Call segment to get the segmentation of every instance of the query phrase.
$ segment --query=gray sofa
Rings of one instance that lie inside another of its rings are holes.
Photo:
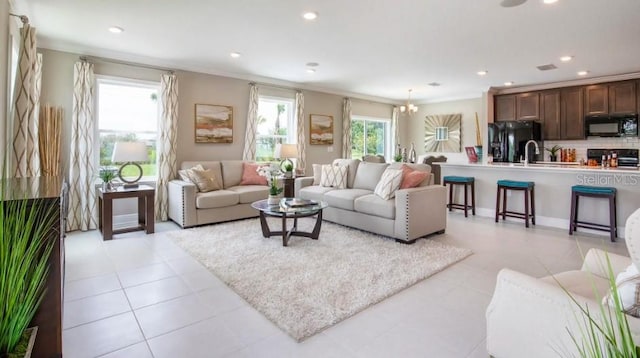
[[[446,188],[439,185],[431,185],[433,176],[429,175],[417,188],[397,190],[395,198],[385,200],[374,194],[374,190],[384,171],[388,167],[399,169],[403,163],[371,163],[348,159],[335,159],[333,165],[348,165],[347,189],[338,189],[313,185],[314,177],[296,178],[295,183],[296,196],[307,199],[326,201],[329,206],[323,212],[323,219],[329,221],[394,238],[399,242],[412,243],[417,239],[433,233],[443,233],[446,228]],[[414,169],[430,172],[432,168],[425,164],[406,164]]]
[[[229,161],[189,161],[181,163],[181,169],[188,169],[198,164],[213,171],[219,183],[223,183],[223,189],[209,192],[199,192],[195,184],[177,179],[168,182],[169,204],[169,218],[184,228],[194,226],[253,217],[258,217],[258,211],[251,207],[252,202],[267,198],[269,193],[268,186],[264,185],[239,185],[242,179],[243,161],[237,160]]]

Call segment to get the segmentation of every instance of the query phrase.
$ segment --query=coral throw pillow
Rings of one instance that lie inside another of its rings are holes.
[[[243,171],[241,180],[240,185],[268,185],[266,177],[259,175],[258,170],[261,167],[257,164],[243,162]]]
[[[402,165],[403,176],[401,186],[400,184],[400,189],[414,188],[420,185],[427,177],[429,173],[421,171],[415,170],[406,165]]]

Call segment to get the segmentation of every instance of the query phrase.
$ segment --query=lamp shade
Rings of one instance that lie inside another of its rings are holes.
[[[276,144],[274,156],[276,158],[296,158],[298,154],[297,151],[297,145],[295,144]]]
[[[148,155],[146,144],[142,142],[115,142],[112,157],[112,162],[115,163],[138,162],[145,162],[149,160]]]

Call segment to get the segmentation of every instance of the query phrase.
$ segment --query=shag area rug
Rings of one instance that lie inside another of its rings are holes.
[[[401,244],[387,238],[323,221],[319,240],[293,236],[288,247],[283,247],[281,236],[263,238],[258,219],[249,219],[167,233],[177,245],[183,248],[260,312],[295,339],[300,341],[317,333],[400,291],[405,288],[438,272],[470,255],[472,251],[439,243],[429,239],[421,239],[412,245]],[[299,219],[299,229],[310,230],[316,221],[312,219]],[[270,221],[270,228],[277,229],[280,221]]]

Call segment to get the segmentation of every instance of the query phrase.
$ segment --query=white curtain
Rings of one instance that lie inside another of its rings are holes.
[[[176,157],[177,135],[178,109],[178,89],[177,76],[174,74],[164,74],[161,78],[161,95],[162,107],[161,116],[159,124],[159,136],[157,144],[158,176],[156,187],[155,216],[158,220],[163,221],[168,220],[168,182],[176,177],[177,169]]]
[[[392,147],[398,146],[399,142],[399,125],[398,121],[399,113],[399,108],[396,106],[393,107],[392,116],[392,123],[393,139],[393,143]]]
[[[243,160],[255,160],[256,154],[256,137],[258,121],[258,105],[259,101],[258,88],[255,84],[250,83],[249,105],[246,126],[245,140],[243,154]]]
[[[95,81],[93,65],[84,61],[74,63],[74,86],[71,141],[70,146],[69,189],[69,211],[67,225],[68,231],[79,230],[85,231],[97,228],[97,214],[96,191],[94,183],[96,176],[94,149],[95,120],[94,115],[94,89]]]
[[[343,101],[343,112],[342,117],[343,131],[342,144],[343,142],[342,153],[342,158],[351,158],[352,141],[351,140],[351,99],[346,97]]]
[[[17,75],[15,89],[14,112],[12,128],[12,147],[10,160],[11,175],[15,177],[32,177],[40,175],[40,169],[38,143],[38,116],[42,59],[36,51],[36,29],[25,23],[21,30],[21,36]]]
[[[297,134],[297,147],[298,151],[297,156],[297,166],[300,174],[304,174],[306,171],[306,140],[305,136],[304,115],[304,96],[302,92],[297,92],[295,100],[296,104]]]

